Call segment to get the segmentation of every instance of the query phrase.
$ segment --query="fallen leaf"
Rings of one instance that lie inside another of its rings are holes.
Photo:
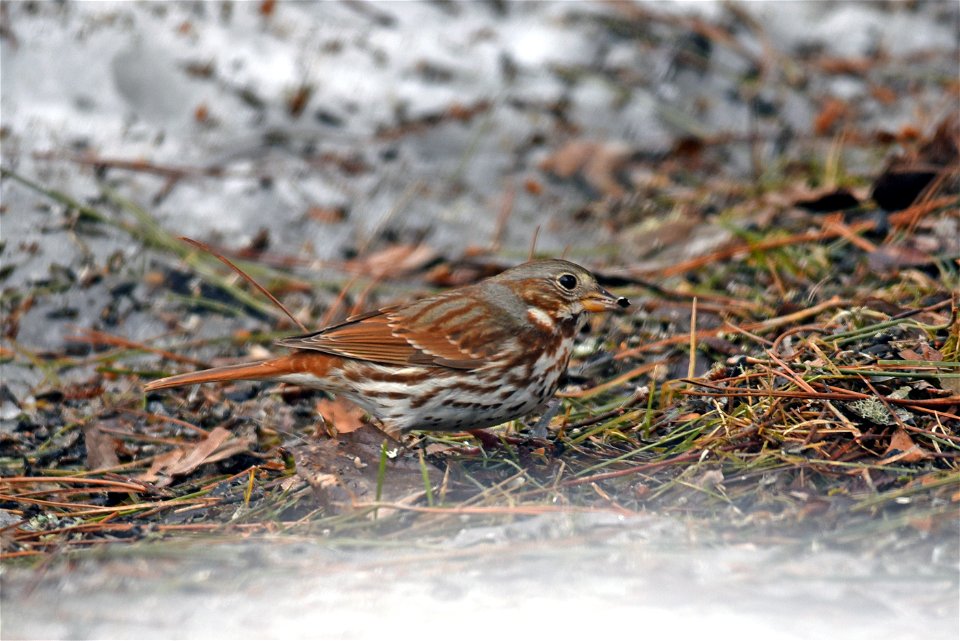
[[[899,461],[907,463],[914,463],[928,458],[929,454],[920,447],[916,445],[907,432],[899,427],[894,433],[891,439],[889,446],[883,454],[883,463],[887,464]]]
[[[160,488],[172,483],[174,477],[190,474],[201,465],[226,459],[249,450],[251,444],[248,439],[238,438],[225,428],[217,426],[203,440],[189,448],[178,448],[157,456],[148,471],[135,478],[142,481],[155,482]]]
[[[868,264],[871,270],[878,272],[882,272],[892,269],[928,265],[935,262],[935,258],[925,253],[904,245],[884,244],[868,255]]]
[[[117,441],[110,435],[100,430],[97,424],[86,424],[82,428],[86,450],[86,463],[87,469],[92,470],[115,467],[120,463],[116,452]]]
[[[813,127],[816,134],[822,136],[830,133],[834,128],[838,121],[848,116],[850,111],[849,105],[843,101],[833,97],[827,97],[814,121]]]
[[[871,94],[880,104],[889,105],[895,103],[897,99],[897,94],[892,88],[882,85],[871,84],[869,88]]]
[[[343,222],[347,217],[347,212],[345,208],[333,206],[323,206],[315,205],[309,207],[306,213],[306,217],[316,222],[328,224]]]
[[[346,400],[337,397],[333,399],[323,399],[317,402],[315,408],[317,413],[321,415],[328,424],[334,426],[337,432],[341,434],[353,432],[364,425],[363,417],[365,413],[362,409]]]
[[[602,195],[615,198],[623,197],[629,184],[621,175],[633,153],[631,147],[619,142],[605,142],[589,140],[577,140],[568,143],[550,155],[540,163],[540,169],[563,179],[569,179],[578,175],[582,177],[588,185]]]
[[[226,428],[218,427],[212,430],[207,436],[194,447],[188,451],[182,459],[168,469],[166,472],[172,476],[190,474],[198,467],[232,435]]]
[[[815,62],[823,72],[833,75],[850,75],[858,77],[863,77],[872,68],[875,63],[875,59],[866,57],[850,58],[823,56]]]
[[[147,471],[134,477],[138,480],[151,483],[156,482],[157,486],[162,487],[168,485],[172,480],[172,478],[163,474],[162,470],[174,466],[184,457],[185,453],[181,448],[177,448],[156,456]],[[167,478],[160,478],[165,475]]]
[[[528,179],[524,181],[524,188],[527,193],[537,196],[543,193],[543,186],[540,182],[533,179]]]
[[[411,273],[418,271],[436,260],[439,256],[436,250],[424,244],[398,244],[386,248],[364,258],[350,261],[346,265],[348,270],[359,273],[368,274],[376,277],[389,275],[393,276]]]

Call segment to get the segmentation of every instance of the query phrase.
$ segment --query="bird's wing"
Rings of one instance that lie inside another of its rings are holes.
[[[467,370],[484,366],[499,354],[510,337],[487,311],[483,302],[461,290],[431,297],[404,307],[391,307],[353,317],[339,324],[308,335],[282,339],[277,343],[290,348],[314,350],[342,357],[400,366],[417,365],[437,366]]]

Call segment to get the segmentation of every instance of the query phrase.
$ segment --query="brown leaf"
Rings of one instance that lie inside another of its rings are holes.
[[[888,464],[899,461],[907,463],[914,463],[929,457],[928,453],[920,447],[916,445],[907,432],[899,427],[894,433],[891,439],[889,446],[883,454],[883,463]]]
[[[332,424],[338,433],[343,434],[352,432],[365,425],[363,419],[365,412],[357,406],[339,397],[334,399],[324,399],[317,402],[315,408],[317,413],[321,414],[328,424]]]
[[[354,260],[347,263],[347,268],[351,271],[378,276],[407,274],[418,271],[434,261],[440,255],[432,248],[423,244],[401,244],[391,246],[361,259]]]
[[[177,448],[156,457],[148,471],[136,478],[140,480],[150,482],[156,481],[158,486],[162,487],[171,484],[173,477],[190,474],[203,464],[219,461],[249,450],[250,444],[249,440],[235,437],[230,431],[222,427],[216,427],[203,440],[189,448]]]
[[[942,390],[951,392],[957,395],[960,395],[960,378],[942,377],[938,377],[939,383]]]
[[[347,217],[347,212],[344,207],[314,205],[307,208],[306,217],[316,222],[328,224],[343,222]]]
[[[226,429],[222,427],[217,427],[208,434],[206,438],[186,453],[184,457],[175,464],[170,467],[166,472],[172,476],[189,474],[206,461],[206,459],[222,445],[227,439],[231,437],[231,433]]]
[[[169,485],[172,480],[172,477],[161,478],[162,470],[175,465],[184,457],[185,453],[181,448],[177,448],[156,456],[147,471],[134,477],[138,480],[151,483],[156,482],[157,486],[162,487]]]
[[[814,130],[817,135],[825,135],[831,132],[834,128],[837,122],[847,117],[850,111],[849,105],[843,101],[833,97],[828,97],[824,102],[820,111],[814,121]]]
[[[880,104],[889,105],[895,103],[897,99],[897,94],[893,89],[884,85],[871,84],[869,88],[871,94]]]
[[[906,360],[915,360],[917,361],[924,360],[920,354],[914,350],[909,348],[907,349],[899,350],[898,355],[901,359]]]
[[[577,140],[568,143],[543,160],[540,165],[541,170],[551,173],[560,178],[568,179],[579,175],[594,189],[602,195],[617,198],[625,196],[627,183],[620,174],[632,156],[632,149],[623,143],[615,142],[603,142],[588,140]]]
[[[82,429],[87,453],[86,460],[86,465],[89,470],[116,467],[119,463],[116,451],[117,442],[114,438],[99,429],[98,424],[86,424]]]
[[[524,181],[524,188],[526,192],[532,195],[538,196],[542,194],[543,190],[543,185],[539,181],[532,179],[528,179]]]
[[[868,264],[871,269],[878,272],[883,272],[893,269],[908,267],[928,265],[934,262],[934,257],[908,246],[887,244],[868,254]]]
[[[865,57],[855,58],[847,58],[823,56],[816,62],[820,67],[823,72],[833,75],[850,75],[860,77],[864,76],[871,68],[875,62],[874,59]]]

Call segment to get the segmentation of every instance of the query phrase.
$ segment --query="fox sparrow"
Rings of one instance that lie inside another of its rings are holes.
[[[147,391],[203,382],[238,380],[274,380],[327,390],[356,403],[392,432],[413,429],[450,431],[471,430],[499,424],[530,413],[553,396],[571,355],[575,337],[586,321],[586,313],[629,307],[628,299],[615,297],[599,286],[594,276],[583,267],[564,260],[541,260],[525,263],[473,285],[457,288],[413,302],[358,315],[314,333],[280,340],[279,344],[294,350],[291,354],[270,360],[215,368],[156,380],[145,386]]]

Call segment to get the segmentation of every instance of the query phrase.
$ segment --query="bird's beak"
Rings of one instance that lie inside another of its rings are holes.
[[[584,309],[589,312],[601,312],[621,309],[629,306],[630,302],[625,297],[617,297],[602,288],[598,287],[595,291],[588,294],[580,301]]]

